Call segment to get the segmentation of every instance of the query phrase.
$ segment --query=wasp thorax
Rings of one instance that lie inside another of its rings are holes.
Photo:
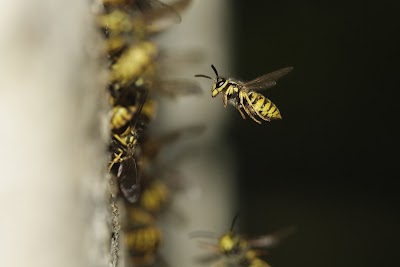
[[[221,252],[228,255],[232,255],[236,254],[240,252],[242,248],[242,239],[238,236],[230,232],[230,233],[224,235],[220,238],[219,243],[219,247]]]

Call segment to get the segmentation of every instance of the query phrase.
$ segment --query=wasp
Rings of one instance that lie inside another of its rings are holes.
[[[191,0],[179,0],[172,4],[168,5],[156,0],[150,0],[128,1],[113,0],[109,1],[103,1],[106,13],[100,14],[97,18],[97,23],[107,38],[107,54],[112,57],[116,56],[132,44],[154,35],[162,32],[169,28],[173,25],[181,22],[181,18],[178,12],[184,9],[190,4]],[[131,10],[135,7],[141,11],[136,13]]]
[[[234,232],[233,230],[238,214],[234,218],[230,228],[225,234],[219,236],[214,233],[206,231],[200,231],[192,232],[190,236],[192,238],[211,238],[217,240],[217,243],[200,242],[199,244],[206,249],[213,253],[199,259],[200,262],[205,263],[212,261],[216,261],[215,266],[231,266],[229,265],[244,267],[269,267],[270,265],[258,256],[265,254],[265,250],[274,246],[294,231],[294,227],[289,227],[272,234],[262,236],[252,239],[248,239]]]
[[[131,121],[138,110],[136,105],[131,105],[127,107],[121,105],[117,105],[113,107],[112,112],[110,123],[110,128],[113,134],[117,134],[119,137],[129,135]],[[140,120],[146,124],[153,120],[156,114],[157,106],[156,102],[152,99],[148,99],[143,106],[140,115]]]
[[[246,118],[242,110],[243,109],[251,119],[260,124],[262,124],[260,120],[269,121],[282,118],[278,109],[274,103],[263,95],[257,92],[258,91],[270,88],[276,85],[278,79],[288,74],[293,68],[289,67],[278,70],[261,76],[253,80],[247,82],[243,82],[228,78],[219,77],[218,73],[215,67],[211,65],[216,75],[216,79],[214,79],[209,76],[200,74],[194,76],[197,77],[201,77],[210,79],[214,81],[212,89],[212,97],[214,97],[221,93],[222,100],[225,108],[229,102],[238,110],[244,120]]]
[[[145,177],[145,181],[143,184],[143,189],[140,197],[138,201],[138,205],[148,212],[152,214],[156,214],[162,211],[166,204],[169,203],[171,196],[171,191],[165,182],[160,179],[157,179],[149,177]]]
[[[201,94],[202,92],[200,85],[193,81],[185,79],[161,80],[153,78],[157,72],[157,65],[154,61],[158,55],[158,51],[154,44],[147,41],[145,41],[128,48],[111,67],[109,90],[115,101],[113,102],[118,102],[120,97],[124,97],[125,92],[133,91],[144,86],[151,90],[172,98],[176,96],[181,96],[197,94]],[[130,90],[123,90],[128,88]]]
[[[137,126],[140,119],[140,114],[145,102],[147,98],[147,90],[134,117],[131,121],[131,125],[129,127],[129,132],[126,136],[121,136],[117,134],[113,134],[112,146],[114,151],[113,156],[108,168],[110,172],[111,172],[115,164],[119,164],[116,174],[121,191],[127,200],[132,203],[138,200],[140,193],[140,187],[138,170],[135,157],[136,151],[136,147],[139,137],[139,129]]]
[[[120,88],[120,90],[114,90],[110,87],[110,103],[113,107],[111,113],[110,128],[113,133],[124,137],[129,131],[130,122],[137,111],[137,106],[135,102],[136,97],[135,92],[143,89],[143,87],[149,88],[150,90],[161,94],[170,98],[175,98],[179,96],[197,95],[202,93],[201,87],[198,84],[188,80],[170,80],[146,82],[145,86],[142,85],[137,88]],[[154,119],[157,112],[158,106],[154,99],[149,99],[145,102],[140,115],[140,119],[147,124]]]
[[[101,0],[101,3],[108,9],[122,8],[126,9],[131,8],[129,9],[137,8],[144,13],[154,10],[158,10],[166,8],[167,9],[178,9],[184,7],[192,1],[190,0],[179,0],[175,3],[168,5],[158,0]]]
[[[115,90],[119,90],[121,87],[125,87],[131,84],[138,79],[144,73],[146,69],[156,58],[158,54],[158,50],[155,44],[146,40],[135,45],[128,48],[117,60],[111,67],[110,74],[110,80],[113,85]]]
[[[159,246],[163,239],[162,233],[156,225],[154,217],[152,215],[138,207],[127,206],[127,220],[125,228],[125,243],[128,250],[128,254],[129,258],[132,262],[133,266],[148,266],[154,263]]]
[[[128,219],[126,231],[126,243],[133,266],[148,266],[158,261],[164,260],[157,254],[158,248],[162,240],[162,234],[159,229],[155,224],[155,216],[162,212],[170,202],[173,190],[176,189],[176,182],[182,177],[176,172],[171,173],[175,180],[168,180],[162,179],[169,171],[162,167],[158,172],[156,168],[150,168],[154,171],[150,174],[144,173],[141,177],[141,194],[134,204],[126,206]],[[155,138],[149,138],[144,135],[144,139],[140,140],[141,146],[141,157],[140,166],[143,174],[143,161],[153,161],[160,152],[163,147],[184,137],[190,137],[203,132],[205,126],[196,125],[173,131]]]

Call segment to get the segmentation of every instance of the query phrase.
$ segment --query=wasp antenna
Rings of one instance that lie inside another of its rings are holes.
[[[236,215],[235,215],[231,225],[230,230],[232,233],[235,224],[239,215],[239,212],[237,212]]]
[[[137,122],[138,124],[139,120],[140,114],[145,103],[148,95],[148,90],[146,90],[145,89],[144,94],[142,97],[140,105],[136,112],[135,116],[132,121],[134,121],[134,123],[131,128],[131,131],[136,130]]]
[[[207,78],[212,80],[214,79],[206,75],[198,74],[199,75],[195,75],[195,77],[200,77]]]
[[[214,65],[211,65],[211,66],[215,73],[217,77],[217,80],[219,76],[217,71]]]

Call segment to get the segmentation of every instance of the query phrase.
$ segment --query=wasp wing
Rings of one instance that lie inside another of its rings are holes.
[[[176,79],[174,80],[164,80],[160,81],[155,85],[154,89],[163,94],[169,97],[173,98],[177,96],[196,95],[202,94],[203,92],[201,86],[196,82],[190,80]]]
[[[117,176],[119,183],[120,189],[124,196],[129,202],[133,203],[137,201],[140,195],[140,190],[139,175],[137,167],[136,161],[133,156],[131,156],[120,163],[118,170]]]
[[[276,82],[281,78],[289,73],[293,68],[294,67],[287,67],[261,76],[255,79],[248,82],[243,83],[242,88],[246,90],[260,90],[270,88],[276,85]]]
[[[135,2],[138,8],[141,10],[145,17],[145,20],[149,21],[153,21],[156,20],[161,17],[163,18],[167,16],[173,19],[175,23],[180,23],[181,21],[181,17],[177,11],[176,8],[180,6],[175,7],[165,4],[160,1],[156,0],[136,0]],[[182,2],[191,2],[188,0],[182,0],[184,1],[179,1]]]
[[[219,235],[215,233],[210,231],[198,230],[197,231],[193,231],[188,234],[188,235],[190,239],[195,238],[209,238],[218,240],[219,239]]]
[[[160,146],[172,143],[177,141],[185,137],[189,139],[197,136],[201,134],[205,131],[206,127],[204,124],[196,124],[172,131],[159,137],[152,139],[151,142]]]
[[[195,262],[201,264],[209,264],[218,260],[221,256],[219,254],[215,253],[212,253],[208,254],[202,255],[195,257]]]
[[[150,138],[144,142],[142,148],[143,154],[152,159],[156,158],[159,154],[162,148],[167,145],[176,142],[180,139],[185,138],[183,137],[190,138],[195,137],[201,134],[205,131],[206,127],[202,124],[197,124],[199,125],[194,125],[179,129],[155,138]]]
[[[268,248],[272,247],[276,245],[293,233],[295,231],[295,227],[294,226],[290,226],[290,227],[285,228],[271,234],[262,236],[252,239],[248,240],[250,247],[255,248]]]
[[[125,141],[126,158],[121,161],[118,169],[117,176],[119,183],[121,191],[126,199],[130,202],[133,203],[137,201],[140,195],[140,178],[135,158],[134,157],[135,149],[134,151],[135,139],[137,140],[137,135],[139,130],[137,126],[140,122],[139,117],[148,95],[148,91],[144,89],[140,94],[139,106],[134,116],[131,121],[130,132],[127,138],[130,141]],[[114,135],[114,138],[119,139],[118,135]],[[120,141],[121,144],[124,143]]]

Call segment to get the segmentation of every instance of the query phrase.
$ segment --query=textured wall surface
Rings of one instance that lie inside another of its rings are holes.
[[[108,260],[107,208],[104,201],[107,188],[102,172],[105,160],[104,149],[105,137],[100,128],[100,111],[103,102],[98,85],[97,72],[95,38],[93,32],[91,12],[86,1],[4,1],[0,10],[0,48],[3,55],[0,64],[0,122],[1,172],[0,201],[3,206],[0,221],[0,266],[42,266],[105,266]]]

